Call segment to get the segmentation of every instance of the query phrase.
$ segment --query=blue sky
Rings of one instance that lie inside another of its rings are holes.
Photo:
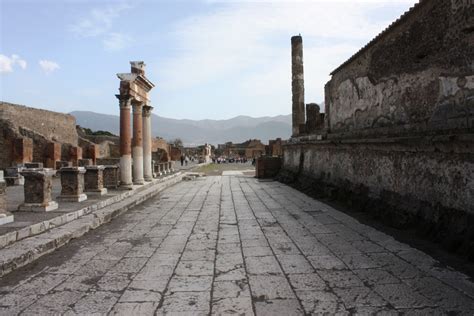
[[[353,54],[414,4],[416,0],[321,0],[305,1],[257,0],[253,1],[215,0],[172,1],[158,0],[117,1],[61,0],[0,0],[0,100],[63,112],[85,110],[118,115],[118,103],[115,97],[119,82],[115,73],[129,72],[129,60],[144,60],[147,66],[147,76],[156,86],[150,95],[155,114],[173,118],[204,119],[224,119],[240,115],[271,116],[291,113],[291,80],[290,37],[299,33],[303,36],[304,52],[306,103],[324,100],[324,84],[330,79],[329,73]]]

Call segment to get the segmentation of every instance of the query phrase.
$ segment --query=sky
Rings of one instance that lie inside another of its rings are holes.
[[[291,36],[301,34],[303,38],[304,56],[305,102],[324,102],[324,85],[330,78],[329,74],[418,1],[410,0],[187,0],[0,0],[0,100],[61,112],[80,110],[119,115],[118,100],[114,97],[118,92],[119,80],[115,74],[130,72],[130,60],[143,60],[146,65],[146,77],[156,85],[151,92],[151,103],[157,115],[179,119],[227,119],[241,114],[255,117],[291,114]]]

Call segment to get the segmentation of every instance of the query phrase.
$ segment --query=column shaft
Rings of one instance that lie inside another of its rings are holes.
[[[142,109],[143,105],[141,103],[133,104],[133,135],[132,146],[133,168],[133,184],[144,184],[143,171],[143,134]]]
[[[152,146],[151,123],[151,110],[154,109],[150,106],[146,105],[147,106],[143,106],[143,172],[145,181],[150,181],[153,179],[152,158]]]
[[[131,132],[130,99],[117,95],[120,101],[120,166],[120,177],[121,187],[126,188],[132,188],[132,168],[131,145]]]
[[[304,91],[304,83],[303,60],[303,51],[302,36],[294,36],[291,38],[292,54],[292,133],[294,137],[298,136],[300,133],[300,127],[305,124],[305,114]]]

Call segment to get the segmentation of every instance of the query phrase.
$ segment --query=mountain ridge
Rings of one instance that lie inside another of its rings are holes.
[[[207,119],[198,120],[165,118],[152,113],[151,119],[152,121],[152,135],[161,137],[167,140],[181,138],[186,146],[194,146],[203,144],[207,142],[214,145],[231,141],[235,143],[242,142],[251,138],[259,139],[266,144],[269,139],[274,139],[279,137],[285,139],[290,137],[291,133],[291,114],[287,115],[256,117],[258,118],[242,115],[223,120]],[[105,130],[118,135],[119,133],[119,116],[107,114],[103,114],[91,111],[74,111],[69,113],[75,117],[78,125],[95,130]]]

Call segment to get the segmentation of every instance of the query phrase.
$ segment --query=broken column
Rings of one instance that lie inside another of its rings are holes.
[[[54,170],[47,168],[42,169],[24,169],[21,173],[25,180],[24,187],[24,203],[18,207],[18,211],[26,211],[45,212],[54,210],[58,208],[58,204],[54,201],[52,199],[51,193],[53,184],[52,183],[55,172]]]
[[[145,181],[152,181],[153,177],[152,162],[152,146],[151,123],[151,112],[153,107],[146,105],[143,108],[143,173]]]
[[[0,225],[1,225],[13,222],[14,218],[12,214],[7,211],[6,194],[6,183],[3,177],[3,171],[0,170]]]
[[[302,37],[300,35],[291,37],[292,55],[292,136],[296,137],[300,135],[301,129],[304,129],[305,121],[304,85],[303,58],[303,50]]]
[[[103,172],[106,166],[101,165],[99,166],[86,166],[86,172],[84,176],[84,180],[85,190],[88,194],[90,193],[95,195],[99,195],[99,196],[107,194],[107,190],[104,186],[104,176]]]
[[[67,167],[60,170],[61,184],[61,195],[57,199],[61,201],[70,202],[79,202],[87,200],[87,196],[84,192],[84,175],[87,170],[83,167]]]
[[[143,173],[143,138],[142,111],[143,103],[137,102],[133,104],[133,132],[132,147],[133,169],[132,173],[133,177],[133,184],[139,185],[144,184]]]
[[[129,189],[133,188],[132,187],[132,169],[131,146],[131,133],[130,110],[131,106],[129,98],[121,95],[115,95],[119,99],[120,109],[120,174],[121,187]]]

